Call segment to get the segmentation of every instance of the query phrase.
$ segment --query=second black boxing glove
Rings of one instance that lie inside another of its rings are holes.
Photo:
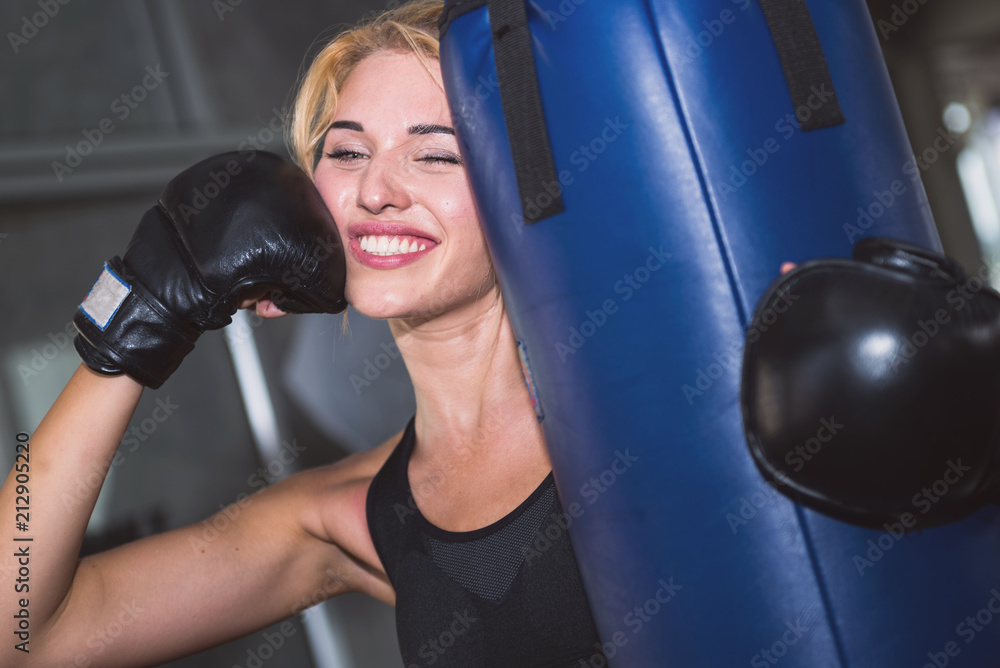
[[[1000,464],[1000,296],[977,277],[968,280],[956,262],[931,251],[893,239],[869,238],[856,243],[853,260],[829,259],[807,261],[774,283],[760,302],[751,325],[744,354],[741,399],[748,446],[758,469],[791,499],[839,519],[874,528],[905,519],[904,528],[923,528],[959,519],[997,497]]]
[[[178,175],[166,186],[158,202],[142,218],[124,254],[108,261],[93,288],[75,313],[74,322],[80,333],[74,344],[89,367],[102,373],[124,373],[152,388],[158,388],[179,365],[202,332],[229,324],[242,296],[265,288],[276,305],[288,312],[340,312],[347,306],[344,297],[345,264],[343,248],[333,218],[309,177],[295,165],[269,152],[257,152],[249,162],[241,153],[227,153],[203,160]]]

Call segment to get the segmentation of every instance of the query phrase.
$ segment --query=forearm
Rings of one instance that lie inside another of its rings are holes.
[[[0,628],[0,634],[12,639],[19,621],[14,617],[27,607],[32,640],[57,610],[70,588],[86,527],[113,457],[142,392],[142,386],[126,376],[102,376],[80,366],[29,440],[0,491],[0,603],[0,619],[4,619],[8,628]],[[13,648],[14,642],[4,642],[0,647],[0,665],[9,665],[9,657],[21,654]]]

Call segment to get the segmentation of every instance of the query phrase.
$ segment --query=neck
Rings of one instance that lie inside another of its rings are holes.
[[[390,319],[390,327],[404,359],[415,391],[417,414],[415,426],[418,439],[423,446],[443,455],[459,450],[476,450],[504,441],[542,440],[543,436],[532,407],[518,357],[515,339],[499,290],[491,290],[488,294],[455,310],[432,319]]]

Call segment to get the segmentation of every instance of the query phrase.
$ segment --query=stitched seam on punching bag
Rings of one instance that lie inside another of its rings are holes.
[[[797,108],[806,103],[815,86],[829,86],[832,96],[822,108],[801,125],[804,132],[840,125],[845,121],[819,37],[805,0],[759,0],[759,4],[775,45],[793,104]],[[830,635],[842,668],[848,668],[848,662],[841,632],[838,626],[811,532],[803,508],[795,503],[794,510],[826,617]]]
[[[842,668],[849,668],[842,637],[833,612],[828,590],[820,568],[813,539],[805,515],[805,508],[797,504],[793,504],[793,506],[810,562],[823,606],[833,643]]]
[[[685,140],[707,211],[710,222],[722,260],[731,292],[739,297],[734,302],[741,330],[745,331],[748,323],[748,313],[744,306],[745,296],[735,278],[734,262],[729,247],[722,232],[719,215],[712,198],[705,167],[695,144],[692,129],[688,123],[686,113],[677,91],[677,87],[664,46],[657,33],[651,30],[651,37],[656,43],[662,69]],[[644,3],[651,27],[658,25],[655,11],[648,0]]]
[[[657,45],[662,67],[688,147],[706,206],[716,240],[721,250],[720,254],[732,292],[736,297],[734,301],[742,331],[746,330],[748,319],[747,310],[743,307],[746,296],[735,279],[734,261],[722,231],[718,212],[714,206],[707,180],[706,170],[695,145],[692,130],[686,119],[666,52],[661,41],[657,37]],[[833,616],[827,590],[820,573],[813,543],[800,507],[793,504],[797,520],[804,539],[812,570],[819,592],[824,612],[828,621],[832,641],[837,653],[841,668],[849,668],[846,658],[840,632]],[[658,25],[654,9],[648,0],[644,3],[651,25]]]

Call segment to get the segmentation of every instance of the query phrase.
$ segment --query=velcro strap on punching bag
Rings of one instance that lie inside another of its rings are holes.
[[[450,0],[444,8],[440,23],[442,38],[454,18],[486,4],[488,8],[500,96],[522,207],[534,215],[524,215],[524,223],[535,223],[562,212],[564,208],[561,194],[554,195],[544,186],[559,182],[542,108],[526,11],[526,0]],[[801,124],[803,130],[808,131],[839,125],[845,122],[823,50],[805,0],[759,0],[779,55],[794,107],[798,109],[804,106],[812,112]],[[818,110],[812,100],[821,100]]]
[[[794,107],[798,109],[804,106],[811,112],[804,121],[799,119],[804,132],[838,125],[845,122],[826,59],[814,24],[805,0],[759,0],[778,52]],[[819,109],[815,108],[810,100],[820,100]]]
[[[526,11],[526,0],[454,0],[445,4],[440,23],[442,38],[454,18],[486,4],[488,8],[499,91],[522,207],[532,212],[523,218],[525,223],[535,223],[562,212],[564,208],[561,194],[554,195],[544,186],[559,182],[542,108]]]
[[[525,0],[487,0],[501,102],[508,134],[519,191],[523,209],[531,211],[533,215],[524,214],[525,223],[535,223],[562,212],[564,208],[561,194],[553,195],[544,186],[559,183],[542,108],[526,11]],[[531,207],[523,205],[531,202]]]

